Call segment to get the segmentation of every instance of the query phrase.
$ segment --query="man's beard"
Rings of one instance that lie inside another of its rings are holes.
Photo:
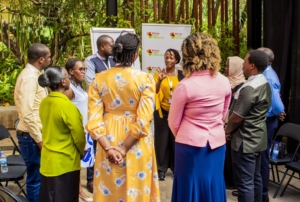
[[[104,56],[107,58],[110,56],[112,56],[112,53],[110,53],[104,52]]]

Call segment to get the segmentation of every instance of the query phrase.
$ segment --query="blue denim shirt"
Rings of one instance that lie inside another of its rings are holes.
[[[278,77],[276,73],[271,66],[270,64],[263,73],[263,74],[266,78],[270,86],[272,94],[271,101],[271,105],[268,111],[267,117],[271,117],[280,115],[284,110],[284,106],[281,99],[280,94],[280,88],[281,86]]]

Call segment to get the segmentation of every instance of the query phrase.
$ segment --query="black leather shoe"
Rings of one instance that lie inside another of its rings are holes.
[[[159,181],[164,181],[165,177],[165,174],[163,173],[159,173],[159,177],[158,175],[159,179]]]
[[[269,202],[269,198],[265,199],[261,200],[264,202]]]
[[[232,191],[232,195],[237,197],[238,195],[238,191]]]
[[[226,185],[226,189],[233,190],[237,189],[236,188],[235,186]]]
[[[93,193],[93,182],[87,182],[87,190],[91,193]]]

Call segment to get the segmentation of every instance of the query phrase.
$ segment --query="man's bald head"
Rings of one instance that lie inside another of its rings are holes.
[[[269,61],[269,65],[271,65],[274,60],[274,54],[272,50],[268,48],[264,47],[259,48],[257,49],[264,52],[267,54]]]
[[[104,45],[110,42],[110,41],[114,41],[113,38],[107,35],[101,35],[97,40],[97,48],[100,49],[98,48],[102,45]]]

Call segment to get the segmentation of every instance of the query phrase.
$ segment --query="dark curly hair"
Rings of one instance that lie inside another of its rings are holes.
[[[136,34],[128,33],[127,34],[119,36],[116,40],[114,45],[112,47],[112,51],[113,59],[115,62],[120,64],[124,66],[130,66],[132,65],[134,61],[134,57],[135,53],[137,53],[141,42],[139,38]]]
[[[184,40],[181,48],[182,52],[183,73],[188,77],[195,71],[210,70],[212,74],[216,74],[219,71],[221,59],[220,55],[220,51],[216,40],[209,35],[198,32],[190,35]]]
[[[181,58],[181,57],[178,51],[174,49],[170,48],[171,49],[167,49],[164,56],[165,56],[167,52],[172,52],[174,55],[176,60],[176,64],[178,64],[180,62]]]
[[[250,63],[255,65],[259,73],[263,72],[265,70],[269,63],[269,59],[267,54],[263,51],[259,50],[252,50],[248,52],[249,56],[248,58],[249,62]]]

